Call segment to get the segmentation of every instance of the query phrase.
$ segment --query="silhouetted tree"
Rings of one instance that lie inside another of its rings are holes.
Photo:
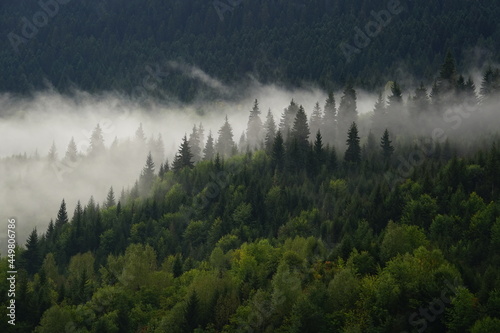
[[[392,155],[394,151],[394,147],[391,145],[392,141],[390,140],[389,133],[387,129],[386,128],[382,137],[381,136],[381,141],[380,145],[382,149],[382,154],[385,160],[389,160]]]
[[[194,164],[192,160],[193,156],[191,152],[191,149],[187,140],[186,134],[183,138],[182,142],[177,154],[176,155],[173,164],[173,170],[177,172],[181,170],[186,167],[191,168],[195,165]]]
[[[214,148],[214,142],[211,131],[209,131],[209,133],[207,141],[205,147],[203,151],[203,159],[206,160],[212,160],[214,156],[215,151]]]
[[[353,163],[356,164],[360,163],[361,159],[361,154],[360,139],[358,135],[358,131],[357,126],[355,122],[353,122],[348,132],[347,149],[344,156],[344,160],[349,163]]]
[[[259,108],[258,101],[259,100],[255,99],[253,108],[250,112],[249,120],[248,121],[246,133],[246,138],[250,147],[250,148],[254,149],[258,147],[262,140],[263,128],[262,122],[260,116],[261,112]]]

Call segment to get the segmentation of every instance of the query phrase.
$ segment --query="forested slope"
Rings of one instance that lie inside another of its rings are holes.
[[[238,1],[167,0],[131,1],[105,0],[62,1],[58,3],[48,0],[43,7],[35,1],[1,2],[0,7],[0,29],[5,37],[0,40],[0,91],[19,92],[23,93],[52,86],[64,92],[77,88],[93,92],[116,90],[135,96],[137,86],[142,87],[144,76],[159,66],[162,74],[169,74],[155,89],[146,89],[149,94],[156,97],[175,96],[185,101],[192,99],[203,90],[204,96],[217,97],[219,93],[171,65],[169,61],[197,66],[210,75],[226,83],[243,81],[248,73],[260,81],[298,86],[312,82],[328,89],[341,88],[350,76],[360,88],[372,88],[385,83],[388,78],[401,80],[410,75],[418,79],[431,79],[447,50],[451,49],[464,66],[481,66],[486,61],[498,61],[500,4],[495,1],[400,1],[400,14],[392,14],[380,31],[372,26],[369,40],[361,41],[359,52],[348,62],[340,46],[343,42],[355,47],[356,27],[364,31],[367,24],[376,20],[373,14],[388,10],[391,1],[379,0],[302,1],[266,0]]]

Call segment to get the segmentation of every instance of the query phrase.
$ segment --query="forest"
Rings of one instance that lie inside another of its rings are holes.
[[[41,89],[52,89],[69,94],[79,89],[90,92],[117,91],[136,100],[144,95],[161,100],[191,101],[197,98],[237,98],[245,89],[239,88],[229,94],[214,89],[183,70],[183,66],[195,66],[228,85],[254,80],[267,84],[276,83],[291,87],[315,84],[326,90],[340,90],[350,79],[359,88],[373,90],[391,80],[402,81],[411,76],[424,81],[432,80],[448,49],[452,50],[461,64],[473,66],[487,62],[499,62],[500,39],[499,26],[500,7],[497,1],[444,0],[440,1],[400,0],[401,12],[393,16],[375,36],[362,44],[363,48],[348,61],[342,46],[348,44],[355,48],[354,39],[359,28],[363,30],[382,11],[387,9],[392,0],[214,0],[126,0],[41,0],[37,1],[1,1],[0,6],[0,30],[4,32],[0,42],[0,91],[15,94],[28,94]],[[161,67],[162,82],[156,87],[150,82],[142,87],[143,77]]]
[[[461,76],[451,52],[447,52],[434,81],[420,84],[407,101],[397,80],[389,83],[368,115],[358,115],[356,84],[347,81],[341,96],[331,94],[308,112],[294,99],[283,110],[280,120],[265,112],[257,99],[250,107],[246,132],[237,140],[227,116],[217,133],[205,132],[202,124],[195,124],[189,135],[184,136],[173,161],[164,160],[161,138],[147,142],[141,125],[132,140],[105,145],[99,124],[93,131],[88,152],[78,152],[73,139],[61,159],[52,148],[48,155],[24,157],[23,163],[39,163],[62,170],[69,187],[87,166],[104,164],[121,165],[135,148],[148,156],[134,186],[121,191],[110,188],[105,202],[79,201],[73,213],[68,211],[64,198],[46,230],[33,229],[25,244],[16,245],[16,326],[1,321],[1,332],[419,332],[497,332],[500,325],[500,138],[499,134],[500,68],[488,67],[477,87],[472,79]],[[0,258],[0,302],[7,308],[9,255]]]

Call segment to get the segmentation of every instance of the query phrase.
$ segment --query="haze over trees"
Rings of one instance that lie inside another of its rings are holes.
[[[92,132],[90,150],[76,153],[82,166],[127,160],[132,149],[141,149],[143,166],[134,185],[116,195],[111,183],[105,186],[106,201],[101,204],[91,197],[85,205],[78,202],[71,216],[64,197],[47,230],[33,229],[24,246],[17,246],[18,266],[17,326],[26,331],[49,332],[69,330],[92,332],[190,332],[194,331],[223,332],[249,331],[316,332],[346,331],[363,332],[409,331],[425,327],[428,332],[494,332],[499,326],[500,166],[498,98],[500,90],[493,67],[485,72],[478,96],[469,89],[476,84],[460,75],[454,60],[446,56],[436,80],[427,83],[434,86],[430,98],[421,83],[414,94],[395,81],[389,82],[387,98],[381,93],[370,115],[358,115],[356,86],[348,83],[342,92],[337,113],[333,93],[326,94],[325,107],[320,111],[320,100],[308,110],[294,99],[284,110],[278,127],[271,111],[262,125],[258,101],[248,106],[243,143],[236,147],[229,118],[225,117],[215,139],[210,129],[206,138],[202,124],[187,128],[173,161],[156,163],[151,147],[162,153],[161,137],[148,142],[141,124],[129,144],[104,145],[100,125]],[[47,156],[21,158],[22,163],[42,163],[49,168],[67,157],[59,157],[54,147]],[[0,302],[6,307],[8,257],[1,257]],[[76,166],[69,175],[75,180],[83,170]],[[1,332],[11,329],[4,320],[0,324]],[[195,161],[193,145],[198,148]]]

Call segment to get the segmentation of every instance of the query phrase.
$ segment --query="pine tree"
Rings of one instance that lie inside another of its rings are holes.
[[[201,122],[200,123],[198,127],[198,135],[200,151],[202,152],[203,148],[204,148],[205,136],[205,130]],[[200,154],[201,156],[201,153]]]
[[[57,150],[54,140],[49,151],[48,156],[48,160],[49,162],[53,162],[57,161],[58,153],[57,155]]]
[[[454,94],[456,90],[458,78],[455,62],[454,58],[450,50],[448,50],[443,64],[441,68],[439,77],[438,82],[440,92],[445,99],[451,98]]]
[[[233,134],[231,125],[229,123],[226,115],[225,120],[223,125],[218,132],[218,138],[215,147],[216,152],[220,154],[223,157],[230,157],[234,152],[236,146],[233,140]]]
[[[310,132],[312,133],[316,133],[321,129],[323,121],[323,116],[321,108],[319,104],[319,102],[316,102],[311,115],[309,123],[310,125]]]
[[[135,133],[135,137],[136,143],[137,143],[142,147],[140,148],[145,147],[146,141],[146,137],[144,132],[142,123],[141,122],[138,128]]]
[[[372,127],[375,132],[381,132],[384,127],[388,125],[388,121],[387,110],[385,100],[382,93],[379,93],[379,96],[377,102],[375,103],[372,118]]]
[[[255,99],[253,108],[250,112],[250,114],[247,126],[246,134],[246,138],[249,146],[253,149],[258,148],[262,140],[263,127],[262,122],[260,116],[261,112],[259,108],[258,101],[259,100]]]
[[[469,77],[465,85],[465,92],[464,90],[465,96],[465,104],[466,102],[469,107],[476,107],[478,103],[478,98],[476,92],[476,87],[471,77]]]
[[[351,83],[348,83],[345,88],[341,100],[338,111],[338,131],[341,133],[345,133],[348,129],[352,122],[356,122],[358,117],[357,106],[357,101],[356,92],[353,87]]]
[[[392,155],[394,151],[394,147],[391,145],[392,141],[390,140],[389,133],[387,129],[385,129],[383,136],[382,136],[380,145],[382,149],[382,154],[385,160],[389,160]]]
[[[203,160],[212,160],[214,156],[215,151],[214,148],[214,142],[211,131],[209,131],[209,133],[207,141],[205,147],[203,151]]]
[[[352,163],[356,164],[360,163],[361,159],[360,139],[358,135],[358,131],[357,126],[355,122],[353,122],[348,132],[347,149],[344,156],[344,160],[348,163]]]
[[[313,147],[314,161],[315,166],[315,171],[318,172],[320,167],[325,163],[325,152],[324,150],[322,136],[320,130],[318,130],[316,134],[316,135]]]
[[[40,245],[36,228],[35,227],[27,239],[26,244],[26,250],[23,254],[23,259],[25,262],[25,267],[27,272],[31,275],[37,273],[41,265],[41,252]]]
[[[198,130],[196,126],[197,125],[194,125],[188,141],[190,146],[193,157],[192,159],[194,163],[196,163],[200,161],[202,156],[201,155],[202,152],[200,146],[200,142]]]
[[[336,103],[333,92],[330,91],[324,107],[324,115],[322,123],[320,127],[325,142],[331,145],[335,144],[337,133],[337,112]],[[311,130],[312,133],[316,133]]]
[[[114,194],[113,187],[111,186],[108,193],[106,200],[106,202],[105,207],[108,208],[112,207],[116,205],[115,195]]]
[[[489,99],[496,93],[500,91],[500,69],[494,69],[490,65],[485,72],[483,78],[480,91],[481,97],[481,102],[484,103]]]
[[[300,150],[306,151],[309,145],[309,141],[308,140],[310,133],[309,127],[307,121],[307,117],[304,109],[301,104],[296,115],[291,133],[291,138],[297,141]]]
[[[104,139],[102,133],[102,131],[99,124],[98,123],[92,134],[90,140],[89,155],[93,156],[97,156],[103,153],[105,149],[104,144]]]
[[[271,109],[269,109],[268,112],[266,119],[265,128],[266,133],[265,140],[265,148],[267,152],[271,152],[276,134],[276,126],[273,115],[272,116]]]
[[[188,141],[186,135],[185,135],[182,142],[177,154],[176,155],[173,164],[173,170],[177,172],[185,168],[185,167],[192,168],[194,167],[194,164],[192,160],[193,159],[193,155],[192,155],[190,146]]]
[[[66,208],[65,200],[63,199],[60,206],[55,223],[55,229],[58,234],[63,226],[69,222]]]
[[[273,146],[272,157],[273,166],[279,168],[277,169],[282,169],[284,165],[285,149],[284,145],[284,141],[280,130],[278,130]]]
[[[185,320],[186,332],[192,332],[198,327],[200,318],[200,310],[199,299],[195,290],[190,295],[187,301],[185,310],[184,319]]]
[[[74,162],[77,160],[78,156],[77,147],[75,143],[74,138],[72,137],[68,145],[67,150],[65,156],[65,160],[70,162]]]
[[[295,103],[293,99],[292,99],[289,106],[288,107],[284,109],[282,116],[280,120],[279,129],[281,132],[281,134],[285,140],[287,140],[290,134],[293,124],[293,122],[299,109],[298,105]]]
[[[146,163],[141,173],[139,184],[139,188],[140,194],[144,195],[148,193],[152,186],[154,181],[155,175],[155,165],[152,157],[151,152],[149,152],[146,161]]]

